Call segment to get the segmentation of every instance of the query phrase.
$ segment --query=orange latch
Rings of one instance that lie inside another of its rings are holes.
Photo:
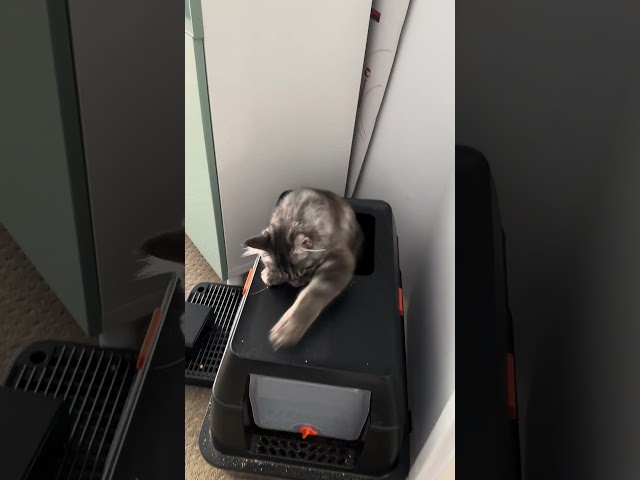
[[[302,439],[306,439],[309,435],[314,436],[316,436],[318,432],[313,429],[310,427],[306,426],[302,426],[299,431],[302,435]]]
[[[507,353],[506,357],[507,395],[507,409],[510,420],[517,420],[518,416],[517,408],[517,404],[515,374],[515,363],[513,353]]]
[[[401,286],[398,290],[398,302],[399,312],[401,317],[404,317],[403,298],[403,292]]]
[[[142,369],[147,358],[150,352],[153,340],[156,335],[162,316],[162,312],[160,308],[156,308],[154,312],[148,328],[144,338],[142,346],[138,355],[136,366],[138,370]]]
[[[254,272],[254,268],[251,268],[248,273],[243,289],[242,293],[243,297],[248,291],[250,287]]]

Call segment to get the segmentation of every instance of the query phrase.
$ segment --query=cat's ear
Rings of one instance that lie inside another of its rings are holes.
[[[303,252],[304,251],[309,250],[313,248],[313,243],[311,239],[307,236],[303,234],[298,234],[295,239],[295,250]]]
[[[252,249],[264,251],[268,251],[271,245],[270,236],[264,232],[263,234],[249,238],[244,242],[245,246]]]

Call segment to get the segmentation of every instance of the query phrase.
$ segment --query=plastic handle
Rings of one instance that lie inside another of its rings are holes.
[[[159,326],[162,313],[160,308],[155,308],[151,321],[148,328],[141,348],[138,356],[137,361],[136,368],[139,370],[143,368],[145,362],[151,348],[152,343],[157,331]]]
[[[309,436],[317,436],[318,432],[316,431],[312,428],[307,426],[302,426],[304,427],[300,427],[300,432],[302,435],[302,439],[305,439]]]
[[[254,272],[254,268],[251,268],[248,273],[247,278],[244,285],[242,293],[243,296],[247,293],[250,287]]]
[[[507,393],[507,407],[509,419],[513,421],[517,420],[518,415],[517,410],[516,384],[515,379],[515,361],[512,353],[507,353],[506,357]]]

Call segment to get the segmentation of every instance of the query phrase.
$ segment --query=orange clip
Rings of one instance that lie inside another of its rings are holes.
[[[513,353],[507,353],[506,358],[507,391],[507,409],[510,420],[517,420],[518,416],[517,409],[516,384],[515,373],[515,363]]]
[[[404,317],[403,298],[403,292],[401,286],[398,290],[398,296],[399,308],[399,312],[401,317]]]
[[[302,439],[306,439],[309,435],[313,436],[317,436],[318,432],[312,429],[311,427],[303,426],[304,427],[300,427],[300,432],[302,435]]]
[[[253,276],[254,272],[254,268],[251,268],[248,273],[243,289],[242,293],[243,297],[247,292],[249,289]]]
[[[153,340],[156,335],[162,315],[161,308],[155,308],[154,312],[148,328],[141,348],[137,359],[136,368],[138,370],[142,369],[150,351]]]

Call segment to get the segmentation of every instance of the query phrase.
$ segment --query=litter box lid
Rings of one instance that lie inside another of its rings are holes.
[[[456,371],[466,379],[459,387],[456,412],[459,422],[476,435],[462,435],[456,443],[457,455],[464,460],[460,465],[461,477],[489,478],[497,480],[520,480],[522,476],[520,460],[519,430],[515,374],[515,357],[512,322],[508,301],[505,247],[497,195],[489,164],[481,153],[468,147],[456,146],[456,220],[461,226],[457,227],[456,246],[457,269],[462,269],[456,280],[456,342],[457,346]]]
[[[397,242],[390,205],[380,201],[352,200],[351,204],[357,214],[375,221],[368,240],[375,246],[373,250],[373,270],[367,275],[355,275],[349,285],[322,313],[296,346],[274,351],[268,339],[270,330],[296,299],[300,290],[285,284],[266,288],[260,276],[263,267],[257,258],[245,288],[246,294],[240,307],[230,345],[233,354],[248,360],[353,372],[375,375],[398,375],[404,370],[404,330],[399,299],[400,289]]]

